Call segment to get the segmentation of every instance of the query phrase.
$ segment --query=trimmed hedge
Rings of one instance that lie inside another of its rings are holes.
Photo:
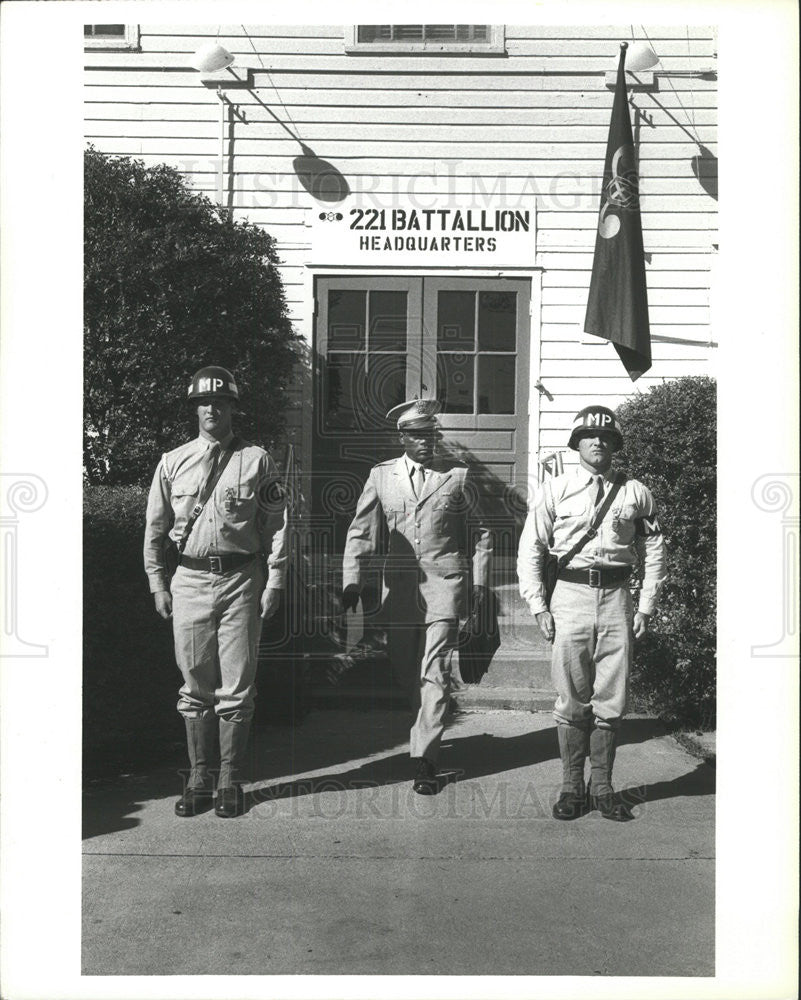
[[[649,634],[636,644],[631,693],[638,704],[674,724],[703,728],[715,727],[716,683],[716,384],[710,377],[697,377],[674,380],[626,402],[617,410],[626,448],[616,457],[619,467],[652,489],[668,552],[668,579],[662,591]]]
[[[174,661],[171,625],[157,617],[144,573],[142,551],[147,490],[142,487],[86,487],[84,501],[84,533],[83,718],[84,768],[87,776],[118,767],[129,770],[163,752],[166,745],[183,738],[183,727],[175,709],[181,678]]]
[[[176,709],[181,676],[175,662],[171,622],[162,620],[156,613],[143,566],[143,544],[147,491],[143,486],[85,486],[83,517],[84,532],[83,647],[83,726],[84,776],[88,778],[132,770],[175,757],[179,766],[185,766],[185,731]],[[283,725],[300,721],[306,709],[305,676],[280,642],[272,653],[261,657],[257,678],[256,722]],[[280,611],[264,634],[276,638],[281,628]]]

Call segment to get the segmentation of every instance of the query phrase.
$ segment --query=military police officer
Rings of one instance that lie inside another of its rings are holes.
[[[242,770],[254,704],[257,649],[262,619],[275,613],[284,584],[285,556],[283,505],[274,465],[266,450],[233,437],[232,417],[240,396],[231,372],[212,365],[195,373],[187,397],[198,413],[199,435],[195,439],[161,456],[148,497],[144,551],[145,568],[158,615],[172,619],[176,660],[183,677],[177,708],[185,721],[190,771],[185,790],[175,807],[178,816],[189,817],[211,803],[213,792],[211,769],[218,736],[220,756],[215,812],[225,819],[243,812]],[[172,541],[182,551],[174,575],[170,580],[166,555]]]
[[[631,811],[614,797],[611,778],[620,723],[626,710],[633,640],[645,634],[667,571],[664,544],[652,495],[646,486],[631,478],[622,483],[597,531],[560,572],[548,609],[543,584],[544,562],[550,548],[556,556],[568,553],[584,535],[614,484],[615,477],[610,471],[613,453],[624,444],[613,411],[595,404],[582,409],[575,417],[568,445],[579,453],[579,465],[573,470],[544,481],[533,502],[521,538],[518,556],[520,591],[545,636],[552,644],[552,677],[558,695],[554,711],[563,771],[562,791],[552,811],[555,819],[572,820],[585,813],[587,805],[598,808],[603,818],[620,821],[632,818]],[[643,575],[637,613],[633,614],[628,579],[637,560],[642,561]],[[585,791],[585,760],[590,755],[591,793]]]
[[[471,556],[474,600],[488,588],[491,556],[491,536],[483,520],[480,494],[466,465],[436,457],[438,401],[431,399],[414,399],[394,407],[386,417],[396,420],[403,455],[376,466],[370,472],[348,532],[343,560],[343,606],[356,608],[372,556],[385,555],[383,621],[388,626],[390,659],[397,678],[406,690],[417,715],[411,730],[410,754],[416,764],[413,789],[423,795],[437,792],[436,765],[449,702],[451,659],[457,644],[459,616],[464,615]],[[474,520],[475,540],[471,540],[469,521]]]

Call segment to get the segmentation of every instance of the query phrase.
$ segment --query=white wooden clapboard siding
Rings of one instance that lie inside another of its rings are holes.
[[[701,182],[715,166],[717,121],[716,40],[714,29],[695,26],[634,27],[633,38],[648,38],[661,60],[655,88],[632,90],[633,122],[639,146],[642,212],[655,366],[633,388],[611,345],[582,334],[612,96],[604,75],[616,65],[619,41],[632,39],[631,26],[505,26],[505,54],[345,54],[342,25],[248,26],[247,36],[240,25],[141,26],[141,52],[92,51],[86,52],[86,139],[103,151],[176,166],[196,189],[215,197],[219,182],[219,105],[213,89],[204,88],[188,60],[201,43],[216,38],[235,55],[237,66],[253,69],[256,93],[295,136],[343,172],[352,192],[389,206],[398,194],[428,197],[448,191],[480,199],[502,193],[512,204],[537,202],[537,258],[527,263],[541,270],[540,306],[531,331],[539,330],[539,378],[554,399],[533,393],[531,405],[539,408],[539,451],[563,449],[573,413],[591,397],[613,405],[666,379],[708,372],[715,339],[710,312],[710,270],[717,242],[717,202]],[[291,166],[300,146],[246,91],[235,89],[229,95],[244,111],[248,124],[237,122],[232,150],[234,215],[264,226],[277,239],[289,313],[302,335],[312,337],[307,220],[317,204],[300,186]],[[298,406],[290,421],[297,430],[302,415]]]

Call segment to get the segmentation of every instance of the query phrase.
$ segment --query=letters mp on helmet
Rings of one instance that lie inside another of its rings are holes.
[[[578,450],[578,442],[580,438],[603,432],[607,433],[613,439],[615,450],[620,450],[623,446],[623,438],[618,426],[614,412],[606,407],[599,405],[590,405],[579,411],[574,419],[568,444],[572,450]]]
[[[193,401],[211,398],[226,398],[239,401],[239,394],[237,386],[231,372],[224,368],[216,366],[209,366],[201,369],[196,372],[188,389],[188,400]]]

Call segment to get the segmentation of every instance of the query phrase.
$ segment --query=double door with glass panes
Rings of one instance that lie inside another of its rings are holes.
[[[397,431],[385,414],[394,406],[410,398],[436,396],[441,402],[442,450],[475,467],[485,483],[500,521],[520,514],[520,499],[524,494],[527,455],[530,279],[518,278],[404,277],[318,277],[316,285],[315,399],[313,454],[313,513],[337,520],[336,544],[339,549],[370,466],[400,454]]]

